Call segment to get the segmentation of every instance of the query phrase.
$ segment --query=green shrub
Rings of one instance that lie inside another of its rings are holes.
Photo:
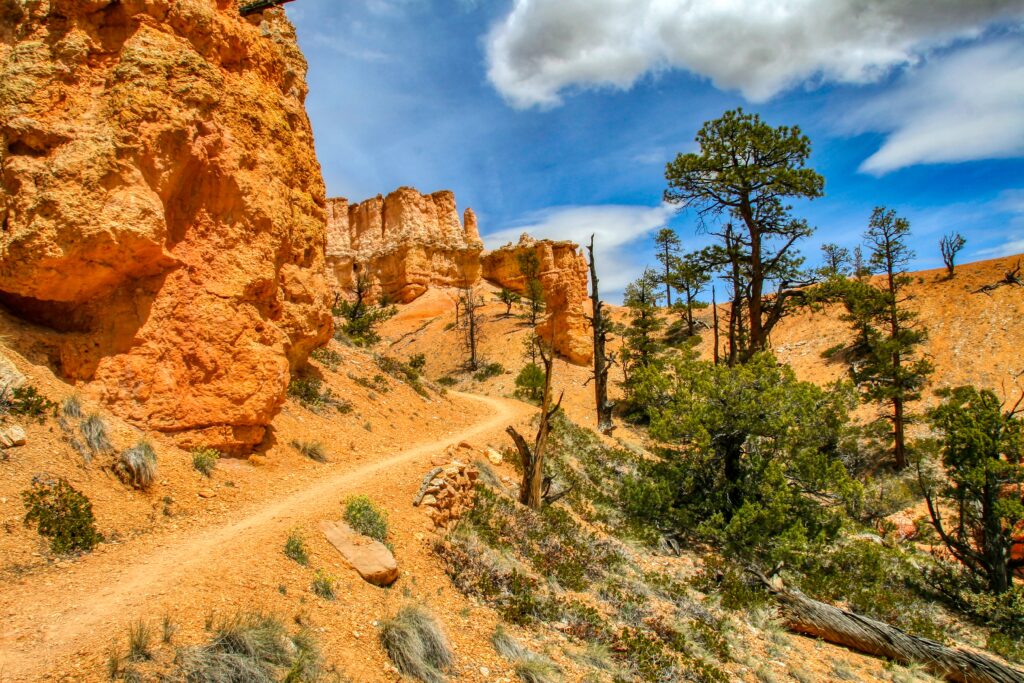
[[[420,373],[424,370],[427,360],[425,354],[419,353],[414,355],[407,361],[407,365]]]
[[[518,397],[533,401],[538,401],[542,398],[545,380],[544,371],[535,363],[528,363],[520,371],[515,380],[516,390],[515,392]]]
[[[485,363],[473,376],[476,381],[481,382],[494,377],[504,374],[505,370],[501,364],[496,362],[489,363]]]
[[[304,539],[298,532],[292,532],[287,539],[284,548],[285,555],[299,564],[303,566],[307,566],[309,562],[308,554]]]
[[[357,532],[381,542],[385,542],[388,534],[388,525],[387,514],[373,503],[370,498],[364,495],[350,497],[345,503],[344,516],[349,525]]]
[[[324,599],[333,601],[336,597],[335,590],[335,579],[331,576],[319,570],[318,571],[311,585],[311,590],[318,596]]]
[[[57,404],[43,396],[34,386],[28,385],[14,388],[4,387],[0,392],[0,415],[7,413],[32,419],[42,422],[47,414],[56,415],[57,409]]]
[[[288,387],[288,394],[296,399],[305,407],[315,412],[321,412],[326,409],[333,408],[343,414],[351,412],[352,406],[349,401],[335,397],[331,389],[323,386],[323,381],[318,377],[311,375],[307,376],[300,376],[293,378]]]
[[[52,480],[38,476],[33,479],[31,488],[21,493],[26,510],[25,524],[35,524],[39,534],[50,539],[51,550],[56,553],[68,553],[78,551],[89,551],[102,541],[102,537],[96,530],[91,504],[87,497],[75,489],[64,479]]]
[[[192,457],[193,468],[206,477],[210,477],[215,469],[220,458],[222,457],[220,452],[214,449],[206,448],[193,450]]]
[[[316,441],[293,440],[289,444],[307,458],[319,463],[325,463],[329,461],[324,447],[320,442]]]
[[[132,447],[121,452],[114,464],[113,470],[122,482],[135,488],[145,490],[151,486],[156,477],[157,471],[157,456],[151,445],[143,440]]]
[[[381,626],[380,641],[389,657],[401,673],[427,683],[441,683],[446,680],[443,672],[452,666],[454,659],[446,639],[434,617],[420,607],[411,605],[402,608],[393,618],[384,621]]]
[[[458,379],[454,377],[450,376],[444,376],[437,379],[436,383],[444,387],[450,387],[454,386],[458,383]]]
[[[393,358],[385,356],[376,356],[376,362],[379,368],[385,373],[408,385],[415,391],[422,396],[426,397],[428,395],[426,390],[420,381],[420,370],[407,363],[403,363]]]
[[[336,351],[325,346],[315,349],[311,352],[310,356],[315,360],[332,371],[336,371],[342,361],[341,355]]]

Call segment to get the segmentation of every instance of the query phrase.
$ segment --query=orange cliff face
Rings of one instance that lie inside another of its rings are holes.
[[[4,154],[0,209],[0,303],[17,316],[48,329],[47,346],[58,370],[116,413],[141,426],[178,435],[183,445],[212,445],[232,452],[256,444],[283,399],[291,371],[331,335],[330,296],[324,273],[325,192],[304,103],[306,66],[290,24],[279,10],[248,21],[239,16],[234,3],[217,0],[40,0],[30,3],[0,0],[0,125]]]
[[[522,294],[526,292],[525,279],[519,267],[519,254],[527,250],[535,250],[540,264],[540,278],[544,293],[547,316],[537,327],[537,334],[547,340],[553,339],[555,351],[574,364],[587,364],[593,359],[592,336],[585,316],[588,297],[588,264],[575,243],[566,241],[535,240],[524,234],[517,245],[509,245],[485,254],[483,258],[483,277],[490,282]]]
[[[480,280],[480,254],[483,249],[476,226],[476,219],[471,209],[465,211],[464,222],[459,219],[453,192],[445,191],[424,195],[412,188],[402,187],[384,197],[378,196],[358,204],[350,204],[342,198],[328,200],[328,234],[327,249],[328,271],[336,291],[343,293],[354,290],[357,268],[369,275],[372,295],[403,303],[411,302],[432,287],[469,287]]]

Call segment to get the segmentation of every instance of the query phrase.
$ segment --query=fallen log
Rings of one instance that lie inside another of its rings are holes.
[[[748,569],[749,573],[758,578],[780,603],[787,628],[795,632],[811,636],[864,653],[889,659],[902,664],[921,664],[933,675],[958,683],[1024,683],[1024,672],[978,653],[959,648],[950,648],[932,640],[911,635],[885,623],[809,598],[798,591],[783,587],[778,579],[770,580],[758,570]]]

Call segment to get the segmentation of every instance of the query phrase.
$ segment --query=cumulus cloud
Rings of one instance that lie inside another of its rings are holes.
[[[558,105],[564,90],[575,87],[630,87],[642,76],[674,67],[709,78],[718,88],[739,90],[749,101],[762,101],[803,82],[865,83],[875,81],[897,67],[918,63],[931,49],[978,35],[994,21],[1024,19],[1019,0],[515,0],[511,11],[491,29],[486,42],[489,80],[512,105],[522,107]]]
[[[882,131],[888,134],[881,148],[862,163],[861,170],[875,174],[881,174],[906,166],[922,163],[960,162],[980,159],[1017,157],[1024,154],[1024,41],[1008,40],[963,49],[947,55],[905,75],[900,84],[854,114],[853,121],[860,128]]]
[[[525,232],[536,238],[546,238],[558,240],[571,240],[581,245],[589,243],[591,234],[595,235],[595,257],[598,263],[603,299],[616,300],[627,284],[641,273],[645,263],[636,259],[631,247],[654,231],[664,226],[676,210],[665,204],[656,207],[621,205],[568,206],[546,209],[529,216],[512,227],[484,235],[485,244],[492,249],[517,240]]]

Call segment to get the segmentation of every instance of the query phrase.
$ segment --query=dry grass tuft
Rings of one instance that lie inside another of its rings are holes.
[[[156,478],[157,470],[157,456],[151,445],[146,441],[141,441],[134,446],[121,452],[114,464],[114,472],[125,483],[135,488],[144,490],[148,489]]]
[[[380,637],[383,647],[400,672],[426,683],[441,683],[446,680],[443,672],[450,668],[454,660],[446,639],[434,617],[420,607],[411,605],[402,608],[395,616],[383,623]]]

